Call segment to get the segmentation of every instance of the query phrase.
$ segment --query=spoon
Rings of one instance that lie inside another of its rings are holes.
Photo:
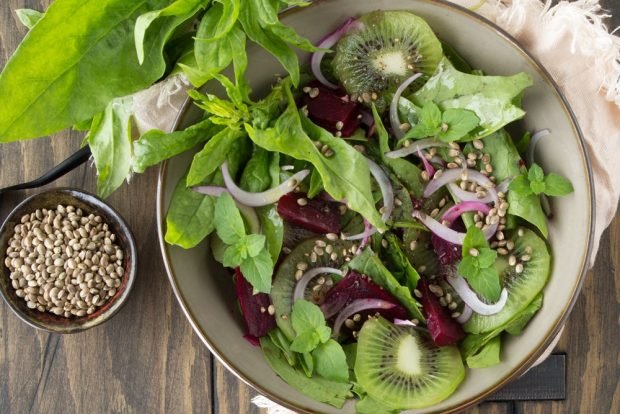
[[[91,156],[91,152],[89,146],[85,146],[74,153],[59,164],[38,178],[29,182],[23,183],[0,189],[0,196],[5,193],[13,191],[37,188],[46,185],[56,180],[86,162]]]

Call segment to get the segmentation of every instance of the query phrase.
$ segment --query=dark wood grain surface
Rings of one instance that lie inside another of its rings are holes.
[[[0,304],[0,413],[156,413],[160,412],[199,413],[259,413],[250,403],[254,391],[239,381],[211,357],[184,317],[170,288],[158,250],[155,218],[156,168],[133,178],[131,184],[120,189],[108,200],[127,220],[135,235],[140,255],[139,276],[129,302],[116,317],[104,325],[80,334],[63,336],[39,332],[22,323],[4,303]],[[620,263],[620,221],[618,217],[603,237],[597,262],[589,275],[557,349],[567,353],[567,400],[555,402],[525,402],[487,403],[473,409],[469,413],[620,413],[619,322],[620,284],[618,267]],[[81,134],[63,133],[54,137],[0,146],[0,187],[32,179],[69,155],[80,146]],[[13,13],[14,9],[27,7],[42,10],[50,1],[22,0],[0,1],[0,67],[4,64],[26,32]],[[72,186],[95,192],[95,169],[89,166],[84,166],[57,182],[53,186]],[[31,193],[27,191],[0,197],[0,219],[4,219],[14,205]],[[602,3],[620,16],[620,1],[607,0]],[[616,27],[620,22],[617,17],[609,24]]]

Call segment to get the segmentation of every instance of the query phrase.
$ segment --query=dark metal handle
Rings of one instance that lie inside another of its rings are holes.
[[[91,155],[91,152],[89,146],[85,146],[79,150],[38,178],[32,181],[1,189],[0,190],[0,195],[6,192],[17,190],[30,189],[40,187],[48,184],[56,180],[81,165],[89,159]]]

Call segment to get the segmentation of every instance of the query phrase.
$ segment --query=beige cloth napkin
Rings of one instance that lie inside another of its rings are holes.
[[[620,195],[620,163],[616,160],[620,152],[620,38],[609,33],[603,21],[606,16],[602,10],[598,0],[563,1],[551,7],[551,0],[488,0],[481,5],[479,0],[449,0],[459,5],[470,8],[477,8],[477,12],[505,29],[517,39],[521,45],[541,61],[561,88],[576,115],[584,135],[592,163],[596,200],[596,217],[592,263],[596,256],[601,235],[615,216]],[[189,84],[181,74],[135,96],[136,117],[142,133],[152,128],[170,131],[179,109],[185,99]],[[266,408],[269,414],[295,414],[259,395],[252,400],[259,407]],[[559,335],[538,362],[547,357],[559,339]]]

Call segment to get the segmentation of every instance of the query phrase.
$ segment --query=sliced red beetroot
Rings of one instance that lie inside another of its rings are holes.
[[[367,277],[356,272],[349,272],[342,280],[335,284],[333,288],[327,292],[325,299],[321,307],[327,319],[331,319],[341,311],[346,306],[357,299],[381,299],[396,305],[394,308],[376,311],[370,310],[360,313],[364,319],[369,315],[373,315],[377,312],[387,319],[392,320],[396,318],[403,319],[407,319],[407,311],[393,296],[384,290]]]
[[[278,202],[277,209],[279,215],[285,220],[312,232],[323,234],[330,233],[339,233],[341,227],[340,220],[340,216],[337,203],[329,202],[316,198],[312,199],[308,199],[306,193],[293,193],[282,196]]]
[[[319,93],[313,98],[314,94],[305,94],[303,103],[308,109],[309,118],[314,122],[334,134],[340,132],[343,137],[351,136],[360,126],[360,120],[358,116],[360,113],[358,103],[350,101],[346,92],[339,90],[333,90],[328,88],[317,82],[312,82],[306,86],[313,89],[316,88]],[[337,126],[341,126],[340,130]],[[342,122],[342,125],[337,123]]]
[[[276,326],[275,317],[269,314],[268,310],[271,303],[270,295],[263,293],[253,294],[253,287],[245,278],[238,267],[235,271],[236,285],[236,292],[242,315],[246,324],[247,332],[246,339],[255,338],[259,338],[265,335]]]
[[[443,265],[449,265],[454,264],[461,260],[461,253],[462,249],[460,245],[453,244],[433,234],[431,236],[431,241],[433,248],[436,253],[440,263]],[[465,227],[459,219],[451,227],[454,231],[465,232]]]
[[[429,290],[429,282],[425,279],[421,279],[416,288],[421,292],[422,296],[420,299],[423,308],[423,312],[426,318],[427,327],[434,343],[439,346],[445,346],[455,344],[464,338],[465,334],[461,325],[456,320],[452,318],[448,308],[441,306],[438,298]]]

